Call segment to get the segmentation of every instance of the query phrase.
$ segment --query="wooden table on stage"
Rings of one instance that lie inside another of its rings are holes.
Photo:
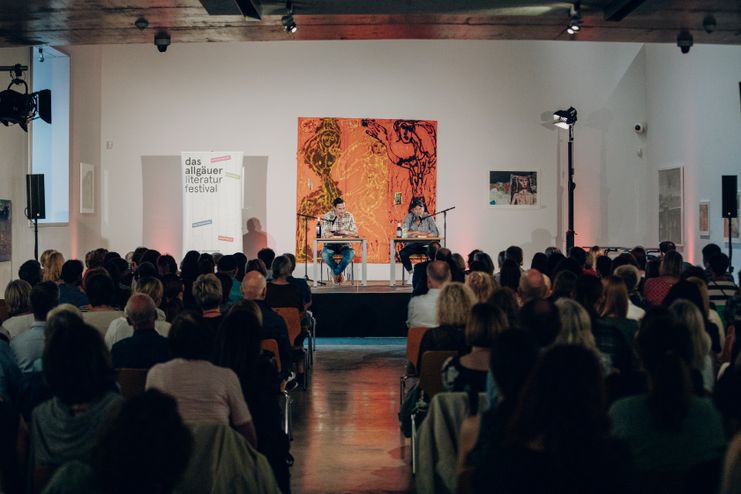
[[[395,260],[396,256],[396,243],[424,243],[428,244],[435,241],[441,242],[442,237],[395,237],[390,239],[390,279],[389,286],[396,286]]]
[[[317,287],[317,281],[319,277],[319,265],[317,261],[320,256],[318,252],[318,243],[331,244],[360,243],[362,252],[361,257],[361,286],[367,286],[367,242],[365,238],[355,237],[330,237],[328,238],[320,238],[314,239],[313,248],[314,257],[313,261],[314,267],[313,286]]]

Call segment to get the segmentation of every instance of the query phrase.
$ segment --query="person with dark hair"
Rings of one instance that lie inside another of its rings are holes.
[[[171,323],[175,318],[184,308],[183,297],[184,299],[184,285],[183,280],[176,275],[172,274],[167,274],[162,277],[163,293],[162,302],[159,307],[165,314],[165,318],[167,322]]]
[[[214,274],[216,265],[214,258],[211,254],[207,253],[200,253],[197,264],[198,275]]]
[[[83,313],[83,317],[84,321],[97,329],[101,335],[105,335],[111,322],[117,318],[123,316],[123,312],[114,307],[115,288],[112,278],[104,268],[93,268],[87,272],[85,280],[85,290],[88,295],[91,307],[88,312]]]
[[[156,269],[149,263],[142,263],[139,267],[135,276],[129,272],[128,266],[125,260],[120,258],[113,258],[104,267],[113,281],[114,293],[112,306],[119,307],[124,306],[131,292],[131,285],[135,280],[142,276],[151,276],[156,275]]]
[[[160,252],[154,249],[148,249],[144,254],[141,259],[140,265],[146,262],[151,264],[156,267],[158,265],[158,261],[161,256]]]
[[[640,246],[637,246],[631,249],[630,254],[635,258],[639,271],[643,273],[646,269],[647,253],[644,247]]]
[[[304,310],[308,310],[312,303],[312,296],[311,289],[306,279],[293,277],[293,273],[296,268],[296,259],[294,255],[290,253],[283,254],[290,262],[290,273],[287,279],[289,283],[296,286],[303,299]]]
[[[596,258],[595,266],[594,268],[597,273],[599,277],[603,279],[609,277],[612,273],[612,261],[609,257],[605,255],[601,255]]]
[[[82,262],[76,259],[72,259],[65,261],[62,267],[61,278],[62,283],[59,284],[59,303],[68,303],[77,307],[86,307],[89,303],[88,296],[80,289],[84,267]]]
[[[173,256],[169,254],[165,254],[160,256],[157,260],[156,265],[158,272],[158,276],[163,277],[169,274],[177,275],[178,268],[175,260]]]
[[[99,428],[104,422],[110,411],[120,404],[122,399],[118,393],[114,392],[117,388],[109,354],[99,332],[70,313],[64,320],[59,322],[49,334],[43,356],[43,375],[54,397],[33,409],[31,421],[31,448],[32,467],[56,467],[73,460],[88,462],[92,459],[92,451]]]
[[[257,447],[257,438],[251,415],[243,396],[237,376],[232,370],[213,365],[208,359],[212,357],[212,337],[200,317],[191,313],[182,313],[173,323],[169,336],[170,344],[173,360],[153,366],[147,375],[146,389],[155,388],[172,395],[177,401],[180,414],[186,422],[206,422],[230,425],[246,439],[253,447]]]
[[[245,273],[246,264],[248,260],[247,256],[241,252],[237,252],[233,254],[237,268],[237,271],[235,277],[237,281],[237,284],[241,283]],[[294,263],[295,265],[295,258]]]
[[[508,327],[512,328],[517,327],[517,321],[520,309],[516,294],[512,289],[505,287],[498,287],[492,294],[487,302],[488,303],[497,307],[503,311],[508,321]]]
[[[645,314],[646,304],[645,300],[638,290],[640,279],[640,274],[637,267],[631,264],[626,264],[618,266],[614,271],[614,274],[622,279],[625,283],[628,294],[628,309],[626,317],[639,322]]]
[[[197,307],[193,298],[192,289],[193,283],[199,274],[198,267],[198,260],[200,255],[197,251],[189,250],[180,263],[180,275],[184,283],[183,300],[183,305],[185,309],[196,309]]]
[[[41,265],[38,261],[34,260],[26,260],[20,267],[18,273],[18,277],[23,280],[29,283],[32,287],[41,282],[42,278],[42,274]]]
[[[44,492],[48,494],[78,493],[123,494],[135,493],[166,494],[172,493],[188,465],[193,448],[193,437],[177,410],[177,403],[172,397],[157,390],[152,389],[125,401],[107,424],[101,427],[101,433],[95,444],[92,462],[88,464],[76,461],[68,463],[58,470]]]
[[[0,403],[6,403],[11,404],[16,410],[19,406],[19,401],[21,397],[22,381],[22,375],[14,353],[11,349],[7,336],[0,332]]]
[[[601,368],[598,359],[590,349],[574,345],[557,345],[544,353],[536,365],[521,395],[520,403],[504,433],[501,446],[483,460],[474,475],[474,492],[489,493],[495,485],[496,492],[537,494],[544,493],[577,493],[588,494],[633,492],[633,478],[627,451],[609,435],[610,422],[606,412]]]
[[[515,291],[519,290],[519,283],[522,272],[520,266],[512,259],[507,258],[504,262],[497,281],[499,282],[500,286],[509,288]]]
[[[530,301],[523,306],[519,312],[516,327],[525,331],[532,336],[539,348],[546,348],[552,344],[560,331],[560,316],[557,308],[552,302],[538,298]]]
[[[662,256],[659,266],[659,276],[654,278],[647,278],[644,287],[644,295],[649,304],[653,305],[657,305],[661,304],[672,286],[679,281],[683,263],[682,256],[675,250],[669,250],[666,254]]]
[[[21,372],[28,373],[41,370],[41,358],[44,350],[47,313],[59,304],[59,294],[57,286],[53,281],[41,282],[32,288],[30,296],[34,320],[29,329],[15,336],[10,342],[10,346],[15,356]]]
[[[469,266],[475,261],[475,257],[478,253],[483,252],[479,249],[475,249],[470,252],[469,253],[467,257],[467,265]]]
[[[122,339],[114,344],[111,349],[112,364],[114,368],[125,368],[148,369],[157,364],[170,360],[171,354],[167,339],[159,334],[154,327],[157,319],[157,307],[151,297],[143,293],[137,293],[130,297],[124,311],[128,324],[133,327],[133,335],[127,338]]]
[[[445,261],[449,265],[451,276],[451,280],[456,282],[465,283],[465,271],[460,269],[458,263],[453,259],[453,255],[450,249],[443,247],[438,249],[435,255],[435,260]]]
[[[87,269],[90,270],[103,267],[104,263],[105,255],[107,254],[108,250],[104,248],[97,248],[86,253],[85,258],[85,264]]]
[[[734,283],[733,278],[728,276],[728,267],[730,263],[728,256],[721,251],[712,255],[708,262],[709,270],[708,289],[710,300],[719,314],[723,317],[727,301],[733,297],[738,289],[738,286]],[[734,321],[724,321],[727,326]]]
[[[521,247],[514,245],[508,247],[505,251],[505,259],[512,259],[520,268],[523,264],[524,256],[523,251]]]
[[[583,274],[583,269],[579,265],[577,261],[572,258],[563,257],[555,266],[552,272],[553,276],[555,277],[563,271],[569,271],[573,273],[578,277]],[[554,256],[558,259],[558,254]]]
[[[687,328],[666,308],[660,307],[651,309],[643,320],[637,339],[638,352],[649,379],[648,393],[619,400],[612,405],[609,413],[613,423],[613,434],[627,442],[632,452],[634,462],[638,470],[645,473],[666,471],[689,472],[698,465],[715,464],[707,469],[717,468],[726,443],[721,420],[710,399],[693,395],[690,371],[693,354],[691,337]],[[702,485],[704,492],[715,492],[714,485]]]
[[[230,305],[242,299],[242,297],[239,284],[236,279],[237,269],[237,265],[236,258],[232,255],[224,255],[218,260],[217,267],[217,273],[222,273],[228,276],[232,281],[231,287],[229,291],[225,291],[223,295],[226,300],[226,304]]]
[[[480,251],[474,255],[473,261],[469,263],[469,268],[473,263],[481,267],[476,270],[482,271],[493,276],[495,271],[495,266],[493,261],[490,255],[482,251]]]
[[[586,273],[596,276],[596,271],[593,270],[591,266],[587,267],[588,253],[584,249],[578,246],[571,247],[569,254],[569,258],[575,261],[581,272],[577,274],[582,274]]]
[[[555,278],[553,285],[552,293],[550,299],[553,303],[559,299],[564,297],[569,298],[573,298],[573,293],[578,275],[569,270],[565,270],[558,273]]]
[[[265,276],[268,281],[272,276],[271,269],[272,271],[272,264],[276,256],[275,251],[268,247],[266,247],[257,252],[257,259],[261,260],[265,267],[267,275]]]
[[[533,257],[531,261],[531,269],[535,269],[546,276],[550,276],[550,271],[548,265],[548,258],[545,254],[541,252],[537,252]]]
[[[22,332],[28,330],[33,321],[33,315],[31,311],[30,300],[31,285],[23,280],[19,279],[8,282],[4,294],[4,300],[8,308],[8,312],[9,318],[2,322],[2,328],[0,328],[0,334],[5,334],[10,340]]]
[[[353,216],[347,209],[345,202],[342,198],[338,197],[333,200],[333,209],[324,214],[321,221],[321,228],[323,236],[336,236],[338,237],[349,236],[357,237],[358,233],[358,229]],[[324,244],[321,253],[322,260],[332,271],[334,275],[334,281],[337,285],[344,280],[343,273],[345,269],[355,257],[355,252],[349,243],[338,244],[334,243],[332,244]],[[341,254],[342,258],[338,264],[333,258],[334,254]]]
[[[402,231],[406,233],[406,237],[411,238],[438,237],[439,233],[433,217],[429,215],[423,197],[412,198],[407,214],[402,223]],[[413,270],[410,258],[411,255],[426,253],[429,244],[421,242],[406,243],[399,253],[400,258],[403,266],[409,274],[409,280],[413,282]]]
[[[272,280],[267,284],[265,301],[269,307],[292,307],[298,309],[300,314],[304,312],[303,296],[297,287],[287,280],[291,273],[291,263],[288,257],[282,255],[275,258],[272,265]]]
[[[143,256],[147,252],[148,248],[143,246],[139,246],[133,251],[130,269],[135,273],[142,261]]]
[[[256,259],[252,259],[247,262],[245,268],[245,275],[252,271],[256,271],[260,273],[264,277],[267,279],[268,273],[265,263],[261,259],[257,258]]]
[[[708,311],[705,306],[700,288],[694,282],[689,281],[681,281],[672,286],[664,299],[663,306],[668,307],[677,300],[682,299],[686,300],[694,304],[700,311],[703,316],[705,330],[711,339],[711,347],[713,352],[720,353],[722,349],[721,346],[720,331],[718,327],[708,319]]]
[[[265,455],[269,462],[280,487],[284,493],[290,493],[290,475],[288,463],[290,459],[290,442],[281,425],[280,397],[281,378],[270,358],[261,352],[261,338],[262,325],[254,312],[249,310],[235,310],[226,315],[217,333],[213,363],[217,365],[230,369],[237,375],[247,404],[251,413],[255,427],[259,451]],[[255,306],[254,310],[259,314],[259,308]],[[251,304],[255,302],[244,302]]]

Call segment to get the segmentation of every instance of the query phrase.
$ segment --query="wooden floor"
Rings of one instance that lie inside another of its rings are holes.
[[[412,491],[409,441],[401,435],[397,419],[399,377],[403,372],[405,364],[405,348],[401,345],[320,345],[317,350],[312,382],[306,392],[294,390],[294,439],[290,448],[296,462],[292,470],[292,493],[297,494],[322,493],[403,493]]]

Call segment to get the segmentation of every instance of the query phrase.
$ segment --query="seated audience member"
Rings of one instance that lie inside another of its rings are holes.
[[[677,319],[686,325],[690,335],[692,346],[692,357],[690,361],[690,369],[699,373],[702,377],[702,383],[705,390],[712,392],[715,382],[714,366],[713,357],[711,353],[711,340],[705,329],[704,319],[700,310],[691,302],[685,299],[678,299],[673,302],[669,308],[677,317]]]
[[[264,263],[261,259],[252,259],[247,262],[245,269],[245,274],[252,271],[256,271],[263,275],[267,279],[268,272],[266,267]]]
[[[272,280],[267,284],[266,291],[265,302],[271,307],[289,307],[298,309],[301,314],[304,310],[303,295],[297,287],[288,281],[291,271],[291,263],[288,257],[282,255],[275,258],[272,265]]]
[[[626,264],[618,267],[614,270],[614,274],[622,278],[625,283],[628,294],[628,308],[626,318],[636,321],[640,321],[645,314],[644,306],[647,303],[638,290],[638,286],[640,281],[640,274],[638,270],[634,265]]]
[[[475,295],[478,303],[486,303],[497,288],[496,282],[492,274],[481,271],[471,271],[466,277],[465,284],[471,288]]]
[[[220,306],[221,312],[224,313],[229,310],[232,304],[229,301],[229,297],[233,287],[234,287],[234,278],[227,274],[222,272],[217,272],[215,275],[219,281],[221,285],[221,290],[222,296]]]
[[[461,270],[457,262],[453,260],[452,253],[450,249],[442,247],[438,249],[435,256],[435,260],[445,261],[449,266],[451,274],[451,280],[454,281],[463,283],[465,280],[465,271]]]
[[[193,299],[192,290],[192,286],[195,280],[198,276],[198,262],[199,254],[197,251],[191,250],[186,253],[180,264],[180,275],[184,283],[183,304],[185,309],[196,309],[195,301]]]
[[[451,275],[449,265],[443,261],[432,261],[427,266],[427,284],[428,290],[425,294],[412,297],[409,302],[407,324],[408,328],[415,327],[433,327],[438,326],[437,315],[437,305],[441,289],[451,280]]]
[[[506,259],[499,273],[499,277],[497,281],[499,282],[500,286],[509,288],[515,291],[519,290],[519,284],[522,273],[520,266],[512,259]]]
[[[722,253],[721,247],[714,243],[708,243],[702,250],[702,261],[705,274],[704,278],[707,280],[711,278],[713,274],[712,271],[710,261],[713,256],[717,254]],[[733,280],[732,276],[729,276],[729,273],[723,273],[725,279]]]
[[[237,263],[235,257],[232,255],[224,255],[219,260],[217,264],[217,273],[223,273],[230,277],[232,281],[232,286],[230,291],[225,296],[227,299],[227,304],[230,305],[242,299],[242,296],[240,290],[240,286],[236,279],[237,269]]]
[[[708,279],[708,290],[711,304],[713,304],[717,312],[723,317],[725,309],[727,301],[733,297],[738,288],[732,278],[728,280],[728,272],[729,260],[727,255],[723,253],[717,253],[712,256],[709,261],[710,269],[710,276]],[[725,324],[730,324],[727,320]]]
[[[14,354],[11,349],[7,337],[0,333],[0,403],[6,403],[13,406],[15,409],[19,408],[19,404],[22,382],[22,375]]]
[[[544,299],[534,299],[527,303],[520,309],[515,327],[523,330],[532,336],[539,348],[546,348],[552,344],[560,331],[560,318],[558,310],[552,302]]]
[[[232,370],[218,367],[208,361],[212,353],[212,338],[199,315],[183,313],[173,323],[169,337],[173,359],[168,362],[155,365],[147,374],[146,389],[158,389],[173,396],[177,401],[179,413],[187,423],[217,423],[231,426],[244,437],[254,447],[258,447],[254,425],[237,377]]]
[[[145,263],[150,263],[156,269],[158,262],[159,258],[161,257],[161,253],[155,249],[147,249],[142,256],[139,264],[140,266]]]
[[[259,307],[262,317],[262,339],[275,339],[278,344],[283,377],[289,376],[292,359],[292,355],[291,348],[294,342],[289,342],[288,331],[284,319],[267,305],[265,301],[266,289],[266,280],[264,276],[257,271],[251,271],[246,273],[242,283],[242,292],[245,300],[252,301]]]
[[[652,305],[656,305],[661,304],[672,286],[678,282],[682,269],[683,260],[681,254],[673,250],[669,250],[661,259],[659,266],[659,276],[654,278],[649,278],[645,281],[644,288],[644,295],[648,303]]]
[[[117,341],[112,347],[111,352],[113,368],[127,368],[148,369],[156,364],[170,360],[171,355],[167,339],[158,333],[154,326],[157,319],[157,308],[155,302],[147,294],[137,293],[130,297],[124,311],[127,322],[133,329],[133,335]]]
[[[621,399],[615,402],[610,409],[614,436],[626,441],[631,451],[636,468],[644,474],[672,471],[677,473],[688,472],[696,467],[720,461],[726,443],[721,418],[709,398],[693,395],[690,371],[693,355],[692,340],[688,328],[675,318],[668,322],[665,318],[653,317],[653,311],[667,311],[663,308],[649,310],[637,336],[637,344],[640,358],[649,380],[648,393]],[[714,492],[716,486],[706,484],[707,492]]]
[[[159,307],[165,315],[165,320],[170,324],[178,314],[184,310],[184,284],[181,278],[173,274],[167,274],[162,277],[163,292],[162,301]]]
[[[60,303],[68,303],[77,307],[85,307],[89,305],[89,300],[87,296],[81,289],[82,276],[84,267],[81,261],[75,259],[68,260],[63,264],[61,272],[61,278],[62,282],[59,286],[60,299]]]
[[[461,254],[457,253],[453,253],[451,256],[451,260],[455,263],[458,272],[463,273],[463,278],[459,281],[463,282],[465,281],[466,265],[465,261]]]
[[[312,303],[312,292],[306,279],[293,277],[293,274],[296,268],[296,259],[294,255],[290,253],[283,254],[290,262],[290,273],[287,278],[288,282],[297,287],[297,288],[302,296],[304,310],[308,310]]]
[[[554,280],[552,293],[550,299],[553,303],[562,298],[573,298],[574,290],[578,276],[571,271],[565,270],[557,274]]]
[[[541,252],[537,252],[533,257],[531,261],[531,269],[534,269],[542,273],[543,275],[550,276],[550,271],[548,267],[548,256]]]
[[[672,287],[665,297],[663,305],[667,307],[671,305],[675,300],[684,299],[690,301],[699,309],[703,316],[704,323],[704,328],[711,340],[711,350],[717,354],[722,351],[721,342],[720,330],[718,326],[710,321],[703,301],[701,289],[695,283],[688,281],[680,281]]]
[[[448,391],[465,391],[484,392],[486,388],[486,381],[490,363],[490,355],[492,343],[496,337],[507,329],[507,321],[503,311],[493,305],[478,303],[472,307],[465,326],[465,343],[472,349],[469,353],[452,357],[445,362],[442,368],[442,378],[444,387]]]
[[[200,309],[203,322],[208,329],[212,338],[214,337],[223,317],[220,307],[223,299],[222,285],[218,278],[212,273],[199,275],[193,284],[192,292],[196,305]]]
[[[548,297],[548,287],[547,280],[544,274],[538,270],[534,269],[529,270],[524,272],[520,278],[518,285],[518,294],[523,305],[533,300],[540,299],[544,299]]]
[[[105,421],[112,409],[120,404],[122,399],[116,391],[115,377],[110,362],[110,356],[99,332],[71,313],[66,312],[63,318],[56,322],[48,338],[43,357],[43,375],[54,397],[38,406],[32,412],[30,448],[33,468],[55,468],[67,462],[75,460],[86,462],[92,461],[92,451],[99,428]]]
[[[637,246],[630,250],[630,253],[636,261],[637,265],[636,267],[638,268],[642,278],[645,277],[646,266],[647,258],[647,253],[644,247],[640,246]]]
[[[600,278],[604,279],[612,274],[612,261],[607,255],[603,255],[598,257],[597,256],[595,270]]]
[[[474,253],[472,261],[469,261],[469,267],[473,264],[477,266],[476,270],[484,272],[493,276],[495,270],[495,266],[491,256],[485,252],[479,250],[479,251]],[[475,269],[471,269],[472,271]]]
[[[24,331],[29,329],[34,319],[30,303],[30,295],[32,287],[29,283],[20,279],[11,281],[7,286],[4,293],[4,299],[8,307],[10,317],[2,323],[2,330],[12,339]]]
[[[245,272],[246,264],[248,260],[246,255],[242,252],[237,252],[233,254],[237,267],[237,272],[235,276],[238,284],[242,282]],[[294,261],[295,264],[295,258]]]
[[[617,327],[624,333],[628,341],[632,344],[638,328],[637,322],[627,317],[629,302],[627,286],[622,277],[609,275],[602,278],[603,290],[603,297],[599,312],[603,321]]]
[[[554,344],[565,344],[582,346],[594,352],[600,361],[604,375],[606,376],[612,371],[609,361],[602,355],[597,347],[591,328],[591,320],[587,311],[577,302],[571,299],[563,298],[555,302],[557,308],[559,313],[561,328],[555,340]]]
[[[21,372],[28,373],[41,370],[41,360],[44,350],[47,315],[50,310],[59,304],[57,285],[50,281],[38,283],[31,291],[30,296],[34,319],[29,329],[18,335],[10,341],[10,346],[15,356]]]
[[[576,274],[588,274],[593,276],[597,276],[596,271],[592,267],[587,265],[588,254],[585,250],[577,246],[571,248],[569,255],[569,259],[573,260],[578,267],[580,272]]]
[[[430,262],[434,261],[438,250],[441,248],[441,244],[436,241],[429,243],[426,250],[427,260],[413,265],[412,286],[413,287],[412,296],[424,295],[428,291],[427,278],[427,267]]]
[[[19,278],[27,282],[32,286],[34,286],[38,283],[42,281],[42,273],[41,266],[39,262],[35,260],[29,260],[24,262],[19,269],[18,274]]]
[[[57,471],[44,492],[48,494],[61,494],[68,493],[89,494],[172,493],[187,466],[193,449],[193,437],[178,413],[176,401],[170,396],[155,390],[149,390],[124,402],[117,413],[113,413],[108,423],[101,427],[101,433],[96,442],[92,459],[89,464],[75,461],[66,464]]]
[[[575,345],[558,345],[543,353],[521,395],[520,405],[505,430],[502,445],[482,460],[474,475],[473,492],[490,493],[493,485],[497,492],[517,493],[609,493],[620,494],[633,491],[629,456],[623,447],[609,436],[609,421],[605,409],[603,381],[599,361],[591,350]]]
[[[559,264],[567,258],[561,253],[559,252],[555,252],[548,256],[548,260],[547,271],[549,277],[555,280],[555,278],[558,273],[556,269]]]
[[[97,248],[86,253],[85,258],[85,264],[87,269],[90,270],[103,267],[105,262],[105,257],[108,252],[106,248]]]
[[[44,267],[48,264],[48,259],[51,254],[58,252],[57,250],[53,249],[45,249],[41,254],[38,259],[39,263],[42,268],[42,276]]]
[[[460,282],[449,282],[442,287],[437,302],[437,316],[438,326],[427,331],[420,342],[419,357],[416,368],[421,370],[421,363],[424,352],[436,350],[456,351],[460,354],[466,353],[468,349],[465,338],[464,328],[471,308],[476,302],[475,296],[469,287]],[[428,277],[432,274],[428,270]]]
[[[90,303],[89,311],[83,313],[83,318],[86,323],[94,327],[103,335],[107,332],[108,328],[113,320],[123,316],[123,312],[114,307],[115,288],[113,280],[104,268],[92,268],[87,274],[85,284],[85,290],[88,296]]]
[[[46,258],[46,262],[42,266],[42,281],[50,281],[56,283],[60,282],[62,267],[65,261],[63,255],[58,252],[53,252]]]
[[[261,260],[264,264],[267,271],[267,281],[270,281],[272,276],[272,264],[276,256],[275,252],[271,248],[267,247],[260,250],[257,254],[257,258]]]
[[[157,260],[156,265],[158,273],[161,278],[167,275],[178,275],[178,267],[176,262],[173,256],[169,254],[165,254],[160,256]]]
[[[152,299],[156,307],[161,303],[163,295],[163,287],[162,283],[159,279],[152,277],[143,277],[134,281],[132,288],[133,295],[138,294],[144,294]],[[134,333],[134,326],[129,322],[124,310],[124,315],[112,321],[105,335],[105,340],[108,347],[112,348],[114,344],[126,338],[131,337]],[[155,321],[154,328],[160,335],[165,336],[169,333],[170,323],[166,321],[166,315],[161,309],[157,308]]]
[[[288,462],[291,458],[289,452],[290,445],[288,437],[282,429],[280,408],[281,378],[269,357],[261,352],[261,332],[260,311],[254,302],[244,301],[240,303],[251,304],[252,310],[240,308],[227,314],[218,330],[213,361],[217,365],[230,369],[237,375],[247,404],[251,413],[256,431],[259,451],[265,455],[271,466],[282,491],[286,493],[290,491],[290,476]]]
[[[520,309],[516,293],[509,288],[501,287],[496,289],[487,302],[503,311],[508,322],[507,326],[511,328],[516,327]]]
[[[593,245],[587,253],[587,257],[585,265],[589,268],[596,271],[597,265],[597,259],[605,255],[604,249],[597,245]]]
[[[140,264],[135,276],[129,278],[129,269],[125,260],[120,258],[114,258],[107,262],[104,267],[112,279],[114,288],[114,296],[112,306],[117,307],[123,307],[131,294],[131,285],[134,281],[144,277],[157,275],[155,267],[150,263],[144,263]]]

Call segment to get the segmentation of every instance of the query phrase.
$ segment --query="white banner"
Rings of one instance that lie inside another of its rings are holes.
[[[183,218],[183,254],[189,250],[196,250],[202,252],[219,252],[230,254],[241,251],[242,234],[241,225],[243,152],[182,152]]]

